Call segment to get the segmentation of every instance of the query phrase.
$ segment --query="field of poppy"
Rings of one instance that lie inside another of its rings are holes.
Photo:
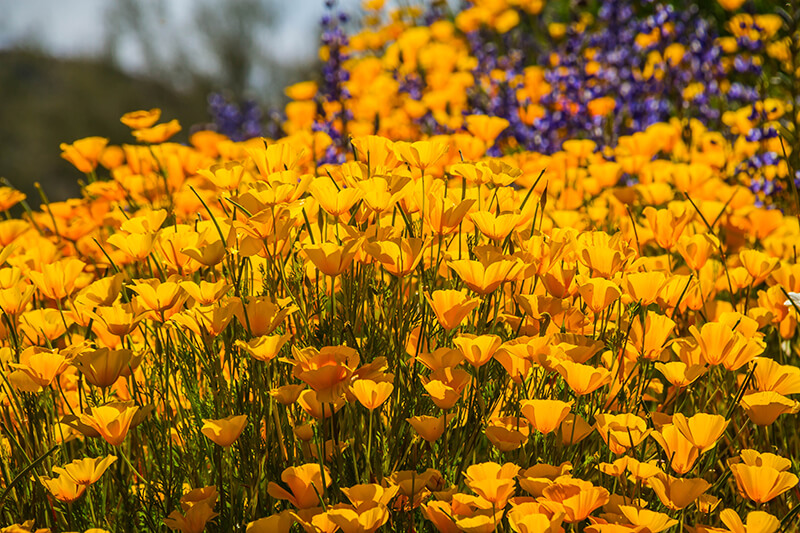
[[[798,104],[800,93],[800,2],[755,4],[726,0],[705,8],[616,0],[565,13],[541,0],[474,0],[455,13],[444,3],[393,10],[369,0],[358,22],[331,7],[323,25],[320,80],[290,86],[281,132],[267,139],[242,108],[215,99],[217,131],[194,131],[187,145],[170,141],[182,128],[155,109],[125,114],[133,142],[116,147],[97,136],[62,145],[62,155],[82,173],[82,197],[29,210],[21,192],[0,187],[0,340],[0,532],[71,531],[423,532],[762,533],[800,531],[800,401],[800,319]],[[18,219],[8,213],[18,203],[25,211]]]

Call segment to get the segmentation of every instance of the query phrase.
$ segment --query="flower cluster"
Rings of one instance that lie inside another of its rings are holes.
[[[727,532],[792,530],[800,507],[796,455],[800,445],[800,267],[796,264],[800,205],[768,210],[756,179],[793,176],[791,149],[769,129],[795,135],[790,101],[762,97],[722,113],[716,129],[700,100],[666,92],[664,116],[643,111],[638,124],[608,119],[609,137],[581,138],[563,126],[551,147],[533,150],[515,136],[521,122],[473,109],[479,89],[500,107],[528,99],[543,107],[552,94],[586,94],[573,125],[611,113],[621,100],[592,93],[593,80],[577,76],[578,92],[552,92],[566,80],[511,54],[514,28],[535,21],[545,7],[539,2],[477,2],[452,17],[405,8],[383,20],[381,1],[369,1],[365,31],[345,39],[332,18],[323,54],[340,57],[324,81],[289,86],[283,137],[236,140],[217,131],[194,131],[187,145],[172,141],[182,127],[151,108],[122,116],[136,142],[116,146],[97,136],[62,145],[62,156],[85,174],[82,196],[0,221],[0,519],[8,531],[135,530],[367,533],[382,531],[494,532]],[[599,17],[643,47],[644,23],[675,37],[654,50],[665,65],[703,63],[702,41],[681,41],[687,16],[654,4],[644,20],[626,8]],[[506,35],[489,69],[477,62],[470,46],[493,31]],[[586,71],[587,49],[563,49],[556,62]],[[26,200],[12,188],[0,188],[0,211]],[[568,47],[585,15],[553,33]],[[682,83],[676,70],[656,79],[671,91]],[[636,93],[626,114],[632,122],[645,94]],[[592,79],[604,79],[605,57]]]

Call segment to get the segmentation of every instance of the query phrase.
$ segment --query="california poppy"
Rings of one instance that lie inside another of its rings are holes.
[[[247,415],[231,415],[221,419],[204,419],[201,431],[204,435],[217,445],[224,447],[229,447],[239,438],[247,423]]]

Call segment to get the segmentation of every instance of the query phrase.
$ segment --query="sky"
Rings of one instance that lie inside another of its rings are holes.
[[[49,54],[62,57],[80,57],[101,55],[108,41],[108,13],[115,0],[0,0],[0,50],[11,48],[23,44],[31,44]],[[284,63],[309,62],[315,54],[318,43],[318,22],[324,10],[323,0],[272,0],[278,5],[291,7],[283,13],[282,22],[277,31],[266,37],[264,44]],[[164,35],[163,49],[169,50],[172,35],[191,33],[193,12],[201,0],[167,0],[165,16],[159,20],[163,31],[155,32]],[[136,44],[123,42],[119,57],[120,66],[129,73],[142,73],[147,67]],[[344,0],[339,3],[346,9],[359,5],[356,0]],[[146,5],[154,0],[137,0]]]

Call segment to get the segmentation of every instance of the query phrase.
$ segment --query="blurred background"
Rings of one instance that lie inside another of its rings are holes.
[[[316,77],[319,22],[325,11],[324,0],[39,0],[0,0],[0,176],[27,194],[31,206],[40,204],[33,182],[41,182],[51,201],[63,200],[78,194],[79,172],[60,156],[59,144],[94,135],[110,138],[111,143],[133,142],[128,129],[118,119],[127,111],[161,107],[163,120],[178,119],[184,129],[174,140],[185,141],[192,129],[210,122],[209,96],[219,92],[231,101],[253,100],[263,108],[282,106],[285,99],[282,89],[288,84]],[[358,0],[339,0],[337,8],[346,11],[358,10]]]

